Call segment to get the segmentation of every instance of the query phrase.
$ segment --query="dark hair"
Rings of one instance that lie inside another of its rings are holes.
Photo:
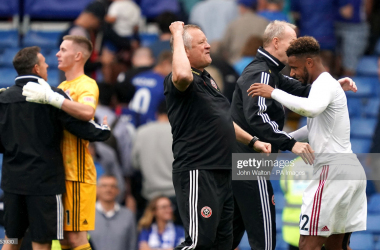
[[[157,64],[161,64],[162,62],[167,61],[172,62],[172,58],[173,58],[172,52],[168,50],[163,50],[165,51],[162,51],[159,55],[157,62]]]
[[[128,82],[123,82],[121,83],[117,83],[115,86],[115,92],[117,99],[120,103],[127,104],[130,102],[134,95],[136,90],[135,86],[132,83]]]
[[[38,54],[41,50],[40,47],[34,46],[32,47],[28,47],[24,48],[19,51],[18,51],[13,60],[13,65],[15,69],[19,76],[20,75],[31,74],[33,69],[36,64],[39,64]]]
[[[174,13],[167,11],[160,14],[156,19],[157,24],[158,22],[159,29],[160,29],[162,33],[171,33],[169,27],[173,21],[174,22],[179,19],[178,18]]]
[[[292,42],[286,52],[288,57],[293,56],[301,57],[302,56],[312,57],[315,56],[319,56],[320,52],[320,46],[316,39],[312,37],[308,36],[304,36],[297,39]]]
[[[166,101],[164,100],[162,101],[161,101],[158,107],[156,112],[158,113],[156,114],[167,114],[167,112]]]

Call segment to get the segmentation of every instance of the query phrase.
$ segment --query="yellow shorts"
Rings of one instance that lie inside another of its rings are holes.
[[[95,229],[95,222],[96,200],[96,185],[81,182],[71,181],[66,181],[66,193],[63,194],[63,203],[65,212],[64,215],[64,231],[90,231]]]

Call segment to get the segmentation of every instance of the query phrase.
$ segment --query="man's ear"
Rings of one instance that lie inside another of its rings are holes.
[[[40,71],[40,69],[38,64],[35,64],[32,70],[32,73],[38,75],[39,75]]]
[[[275,49],[278,49],[279,43],[279,38],[278,37],[274,37],[272,41],[273,46],[274,44]]]
[[[311,58],[306,58],[306,67],[309,68],[313,68],[315,64],[313,59]]]
[[[80,61],[83,57],[83,53],[81,52],[77,52],[75,55],[75,61]]]

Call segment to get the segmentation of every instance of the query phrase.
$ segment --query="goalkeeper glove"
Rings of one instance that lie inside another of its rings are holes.
[[[49,104],[57,108],[61,109],[62,104],[65,99],[65,97],[58,93],[53,91],[48,83],[43,79],[38,79],[39,84],[38,84],[34,82],[28,82],[23,88],[22,96],[26,96],[26,101],[31,102],[43,104]]]

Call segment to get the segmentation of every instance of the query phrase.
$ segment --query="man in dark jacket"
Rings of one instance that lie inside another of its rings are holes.
[[[39,47],[29,47],[21,50],[17,53],[13,61],[14,66],[19,76],[15,80],[15,85],[0,93],[0,135],[1,147],[4,154],[3,161],[1,187],[4,191],[4,209],[5,213],[4,220],[7,238],[18,238],[20,244],[27,228],[30,230],[34,249],[50,249],[51,240],[63,238],[63,209],[61,196],[65,191],[65,180],[63,162],[60,146],[64,128],[81,138],[92,141],[103,141],[109,138],[110,131],[104,118],[105,125],[100,126],[91,121],[87,122],[80,121],[70,116],[63,111],[52,106],[27,102],[22,93],[22,89],[26,82],[47,80],[47,65]],[[3,249],[18,249],[17,245],[6,244]],[[56,88],[51,89],[68,98],[64,92]]]

